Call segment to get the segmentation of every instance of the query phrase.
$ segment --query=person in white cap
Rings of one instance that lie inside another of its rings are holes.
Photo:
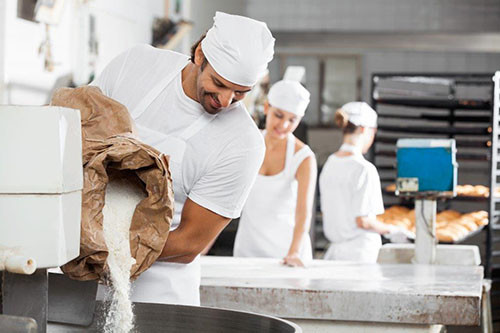
[[[244,203],[254,182],[265,153],[265,145],[260,133],[241,101],[260,77],[266,73],[267,65],[273,58],[275,40],[265,23],[245,17],[217,12],[211,29],[192,48],[190,57],[172,51],[157,49],[147,45],[139,45],[113,59],[92,84],[100,87],[104,94],[118,101],[127,107],[136,125],[141,140],[169,156],[175,198],[174,217],[171,231],[159,260],[133,283],[131,299],[135,302],[143,302],[199,305],[200,268],[198,258],[203,249],[214,239],[233,218],[239,217]]]
[[[265,106],[266,123],[263,133],[266,145],[266,154],[255,183],[242,212],[234,245],[234,257],[267,257],[284,259],[284,264],[292,266],[302,266],[312,259],[311,241],[308,233],[309,229],[315,192],[317,169],[315,156],[311,149],[292,134],[299,124],[309,103],[310,94],[298,81],[282,80],[272,86],[268,95],[268,102]]]
[[[343,143],[338,151],[330,156],[323,167],[319,179],[321,206],[323,217],[323,225],[325,236],[331,243],[324,258],[328,260],[339,260],[372,263],[376,262],[381,245],[381,234],[393,240],[405,239],[408,234],[404,229],[394,226],[387,225],[377,220],[375,216],[383,213],[384,209],[379,176],[375,166],[363,157],[373,143],[377,126],[377,114],[366,102],[350,102],[341,107],[335,114],[335,124],[344,130]]]

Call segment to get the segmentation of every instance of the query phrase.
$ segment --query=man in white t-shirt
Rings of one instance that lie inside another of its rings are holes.
[[[112,61],[92,84],[100,87],[104,94],[125,105],[135,121],[140,139],[169,156],[175,196],[175,213],[171,232],[159,260],[135,281],[132,288],[132,301],[145,302],[199,305],[200,266],[197,259],[199,254],[224,228],[231,220],[239,216],[264,157],[265,147],[262,137],[245,108],[240,101],[266,71],[268,62],[273,58],[274,40],[265,23],[244,17],[217,12],[214,18],[214,26],[192,47],[191,58],[181,54],[144,45],[137,46],[120,55]]]

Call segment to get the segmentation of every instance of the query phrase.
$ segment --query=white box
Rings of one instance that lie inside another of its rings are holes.
[[[470,266],[479,266],[481,263],[481,258],[478,246],[472,245],[444,244],[438,244],[436,247],[436,265]],[[415,254],[415,244],[392,244],[388,243],[383,245],[379,253],[377,263],[380,264],[411,264]]]
[[[16,194],[0,194],[0,246],[13,249],[17,254],[36,259],[37,268],[47,268],[60,266],[79,256],[80,243],[81,195],[81,190],[60,194],[42,194],[38,195]]]
[[[5,105],[0,107],[0,193],[64,193],[82,189],[83,184],[80,111],[68,108],[48,106],[15,106]]]

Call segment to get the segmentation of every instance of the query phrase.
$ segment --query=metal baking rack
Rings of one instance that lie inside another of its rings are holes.
[[[494,172],[489,172],[497,156],[493,154],[497,143],[493,138],[498,138],[500,132],[497,128],[499,124],[492,119],[493,74],[455,73],[376,73],[372,75],[371,100],[372,106],[379,114],[379,128],[371,152],[371,158],[380,173],[385,205],[390,206],[397,204],[407,206],[412,205],[410,201],[396,197],[394,193],[385,189],[387,185],[395,183],[396,173],[395,162],[396,152],[395,145],[398,138],[455,138],[457,145],[457,160],[459,164],[459,179],[461,172],[469,173],[475,170],[483,170],[485,177],[483,184],[493,189],[497,185],[492,182]],[[465,196],[457,196],[451,200],[455,201],[468,202],[479,210],[487,210],[489,214],[490,224],[495,225],[495,220],[500,214],[500,205],[496,212],[487,204],[498,199],[494,195],[489,197]],[[487,226],[486,249],[486,272],[489,277],[491,259],[495,256],[500,257],[500,252],[493,251],[492,241],[500,244],[500,232],[498,239],[490,237],[490,228]],[[472,232],[458,242],[465,241],[480,232]]]

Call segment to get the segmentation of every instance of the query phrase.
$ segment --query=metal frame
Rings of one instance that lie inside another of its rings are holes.
[[[498,168],[498,164],[500,160],[498,149],[499,149],[500,129],[500,71],[497,71],[493,77],[493,91],[492,102],[493,106],[492,111],[492,119],[491,146],[492,152],[491,156],[490,179],[489,217],[490,221],[487,232],[486,252],[491,255],[487,256],[485,273],[487,277],[492,277],[493,269],[496,268],[500,268],[500,265],[495,266],[493,262],[493,257],[500,257],[500,251],[494,249],[494,243],[500,243],[500,237],[494,235],[496,230],[500,230],[500,226],[498,224],[498,219],[500,211],[496,209],[496,204],[500,202],[500,198],[495,197],[494,193],[494,189],[499,186],[497,179],[500,175],[500,171]]]
[[[471,115],[456,116],[456,110],[491,110],[494,103],[489,100],[472,100],[460,99],[456,97],[457,85],[478,85],[491,87],[491,73],[373,73],[371,83],[371,105],[376,111],[379,105],[398,105],[404,107],[449,110],[448,116],[434,115],[430,112],[422,115],[400,114],[394,117],[399,119],[435,121],[448,121],[449,127],[434,128],[429,129],[417,126],[378,126],[381,130],[394,136],[413,134],[423,134],[447,136],[453,139],[456,135],[479,136],[489,136],[488,141],[474,141],[458,138],[457,143],[458,149],[457,160],[463,160],[484,161],[491,170],[490,183],[490,188],[494,189],[496,185],[496,174],[500,175],[500,171],[496,171],[496,161],[500,161],[495,153],[498,148],[498,140],[500,133],[498,121],[498,91],[496,111],[491,117]],[[453,82],[449,84],[449,95],[446,99],[405,97],[391,98],[376,96],[377,88],[380,83],[379,79],[388,79],[398,77],[421,77],[426,78],[449,79]],[[491,190],[490,199],[473,197],[458,197],[452,200],[479,202],[485,205],[484,209],[489,211],[490,225],[493,225],[494,217],[494,191]],[[387,151],[377,151],[377,143],[391,144],[391,138],[380,138],[378,134],[371,150],[372,161],[377,165],[376,157],[393,157],[396,153]],[[490,277],[490,268],[492,252],[492,239],[489,226],[486,244],[486,275]],[[451,127],[460,122],[468,122],[489,123],[489,127],[459,129]],[[460,147],[492,148],[486,153],[460,153]],[[379,170],[394,170],[392,165],[378,166]],[[486,208],[486,202],[489,202],[489,209]],[[392,116],[380,117],[386,119]],[[385,190],[384,195],[390,195]],[[500,258],[500,250],[497,254]],[[500,236],[497,241],[500,243]]]

